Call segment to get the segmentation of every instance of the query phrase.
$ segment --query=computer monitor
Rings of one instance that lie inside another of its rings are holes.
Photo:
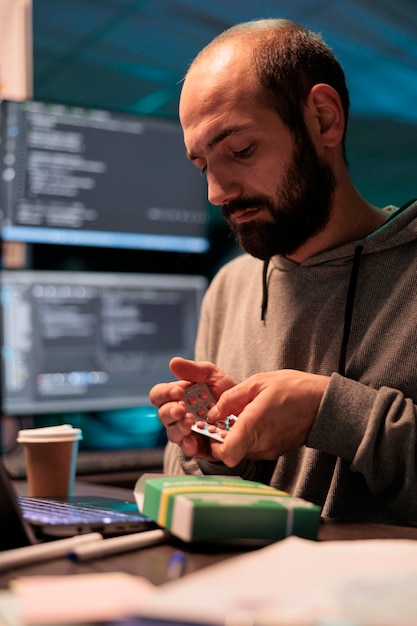
[[[181,127],[177,121],[158,118],[147,118],[110,111],[36,101],[21,102],[3,101],[0,105],[0,215],[1,237],[4,241],[142,250],[156,250],[203,255],[209,250],[208,222],[209,216],[206,183],[186,157]]]
[[[174,379],[167,365],[171,357],[178,354],[192,359],[200,304],[208,282],[203,276],[59,271],[15,271],[5,270],[0,273],[1,285],[1,411],[8,415],[34,415],[55,412],[93,411],[149,404],[149,390],[155,383]]]

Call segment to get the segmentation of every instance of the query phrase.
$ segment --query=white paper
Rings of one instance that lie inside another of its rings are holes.
[[[224,561],[158,588],[142,610],[141,615],[182,620],[194,620],[202,624],[254,624],[258,626],[307,625],[334,624],[332,620],[343,619],[351,626],[415,626],[417,622],[417,540],[372,540],[329,542],[315,542],[294,537],[290,537],[260,550]]]
[[[155,587],[144,578],[132,576],[124,573],[114,573],[85,574],[66,576],[43,576],[21,577],[11,582],[11,587],[17,600],[19,618],[22,624],[52,624],[106,621],[124,618],[137,614],[141,605],[154,591]]]

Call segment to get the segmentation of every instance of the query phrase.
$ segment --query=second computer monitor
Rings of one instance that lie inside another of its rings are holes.
[[[149,274],[54,271],[2,271],[1,276],[1,333],[2,413],[19,415],[57,412],[90,411],[149,404],[149,389],[157,382],[173,380],[168,365],[170,358],[176,355],[192,358],[201,300],[208,283],[202,276]]]

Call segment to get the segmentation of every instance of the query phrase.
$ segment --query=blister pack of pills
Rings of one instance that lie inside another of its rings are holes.
[[[185,396],[184,400],[186,404],[187,413],[192,413],[194,417],[194,423],[191,429],[195,432],[212,438],[222,443],[230,429],[236,421],[237,417],[233,415],[228,416],[225,420],[221,420],[215,423],[208,423],[206,420],[206,415],[208,411],[216,402],[208,387],[205,383],[196,383],[185,389]]]

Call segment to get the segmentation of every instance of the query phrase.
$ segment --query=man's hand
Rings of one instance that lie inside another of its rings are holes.
[[[198,362],[176,357],[170,361],[170,369],[180,380],[168,383],[159,383],[152,388],[149,396],[152,404],[158,408],[158,417],[166,430],[168,439],[181,446],[184,454],[188,456],[215,460],[213,453],[213,447],[224,444],[213,443],[205,437],[192,433],[193,416],[189,413],[187,415],[184,400],[184,390],[191,384],[197,382],[205,382],[209,387],[215,398],[219,398],[224,391],[231,388],[235,384],[231,378],[213,364],[209,362]]]
[[[230,467],[235,467],[243,458],[272,460],[305,444],[317,413],[321,400],[329,382],[329,377],[312,374],[294,370],[281,370],[265,373],[259,373],[225,391],[219,399],[217,405],[208,412],[208,419],[212,422],[226,418],[230,413],[239,417],[222,444],[212,444],[212,453],[214,458],[221,461]]]

